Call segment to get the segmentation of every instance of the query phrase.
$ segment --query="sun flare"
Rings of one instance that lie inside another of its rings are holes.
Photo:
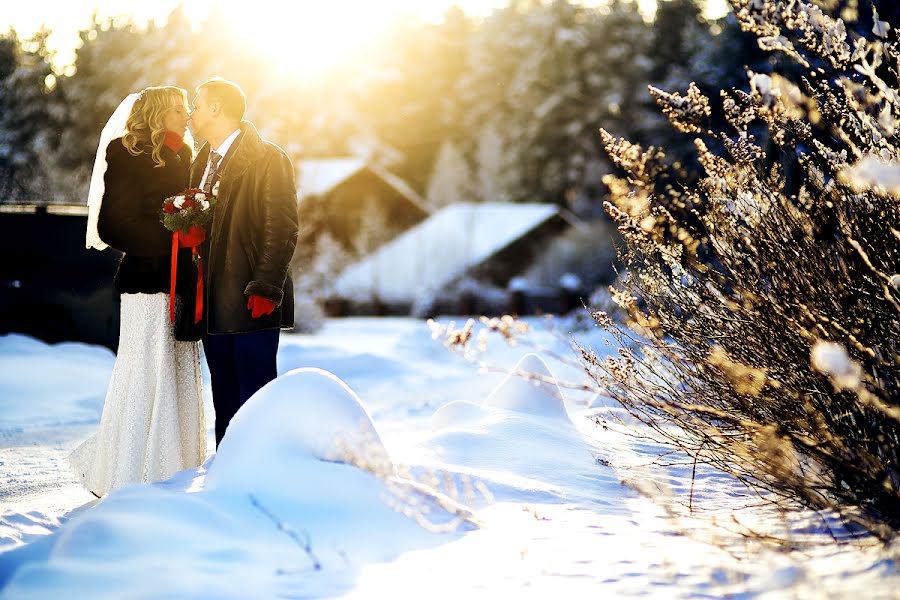
[[[453,4],[473,17],[486,16],[492,11],[508,4],[508,0],[301,0],[290,4],[275,0],[255,0],[249,3],[245,0],[182,0],[186,10],[201,19],[209,16],[214,7],[223,15],[236,42],[244,44],[266,61],[273,76],[302,79],[311,78],[328,73],[337,67],[360,62],[373,48],[379,36],[396,21],[405,17],[424,22],[439,22]],[[717,17],[724,13],[724,0],[706,0],[706,16]],[[636,6],[651,13],[658,0],[638,0]],[[580,4],[591,7],[604,4],[609,0],[580,0]],[[227,37],[223,43],[232,43]]]
[[[112,17],[129,19],[141,27],[152,21],[161,25],[176,7],[181,6],[188,19],[199,24],[216,12],[222,15],[227,31],[212,43],[238,45],[269,59],[276,75],[304,77],[324,72],[365,52],[365,48],[394,20],[405,15],[436,23],[449,7],[455,4],[473,16],[486,15],[507,0],[298,0],[289,3],[271,0],[157,0],[152,3],[135,3],[122,0],[92,0],[88,2],[72,2],[68,0],[47,0],[39,3],[29,2],[11,3],[0,12],[0,29],[14,28],[20,36],[29,37],[43,25],[52,31],[47,45],[54,54],[54,64],[60,73],[71,69],[80,41],[78,31],[90,27],[92,13],[102,20]]]
[[[338,65],[348,63],[363,55],[383,30],[399,17],[410,16],[425,22],[439,22],[450,6],[455,5],[473,17],[485,16],[494,10],[508,4],[508,0],[298,0],[291,3],[269,0],[161,0],[140,4],[118,0],[93,0],[89,2],[72,2],[68,0],[48,0],[39,3],[29,2],[12,3],[0,13],[0,28],[12,27],[27,38],[43,24],[53,32],[47,46],[55,53],[54,64],[59,72],[67,72],[71,67],[79,41],[78,30],[89,27],[92,12],[100,18],[125,17],[140,25],[153,21],[163,23],[170,12],[180,5],[189,19],[198,23],[208,19],[214,10],[223,14],[228,31],[214,44],[238,44],[270,61],[274,76],[306,78],[327,72]],[[706,0],[706,16],[714,18],[726,13],[726,0]],[[655,7],[656,0],[636,0],[643,11]],[[608,0],[579,0],[580,5],[591,6],[602,4]]]
[[[397,7],[388,10],[382,2],[300,2],[293,4],[266,1],[256,1],[249,11],[244,0],[233,0],[224,2],[223,11],[233,30],[243,36],[255,50],[271,61],[273,73],[306,77],[324,73],[335,66],[349,61],[372,41],[400,12]]]

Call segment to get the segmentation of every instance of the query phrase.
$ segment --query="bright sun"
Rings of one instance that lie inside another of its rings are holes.
[[[249,37],[249,41],[271,61],[274,72],[303,77],[324,73],[334,66],[353,59],[353,55],[365,47],[395,18],[405,12],[414,14],[411,2],[360,1],[300,2],[290,4],[279,1],[257,0],[251,2],[252,10],[247,10],[247,0],[219,0],[219,5],[237,33]]]
[[[402,15],[411,15],[426,21],[438,22],[449,6],[455,4],[471,15],[485,15],[495,8],[504,5],[507,0],[160,0],[140,3],[123,0],[91,0],[80,2],[69,0],[45,0],[41,2],[17,2],[2,0],[4,5],[0,15],[0,31],[13,27],[23,37],[30,37],[43,23],[53,32],[48,41],[49,48],[56,53],[54,62],[60,71],[68,71],[75,57],[75,49],[79,43],[78,31],[89,27],[92,12],[102,19],[121,16],[143,25],[152,20],[161,23],[180,4],[189,20],[199,23],[207,19],[213,7],[224,15],[234,33],[215,42],[225,44],[251,44],[269,58],[276,73],[302,77],[324,72],[360,52],[393,20]]]

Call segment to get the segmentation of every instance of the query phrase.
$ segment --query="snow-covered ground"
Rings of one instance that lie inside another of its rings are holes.
[[[316,335],[282,335],[278,378],[252,398],[234,420],[217,455],[199,469],[181,472],[165,483],[120,489],[98,502],[80,488],[66,466],[67,453],[96,428],[114,355],[106,349],[78,344],[47,345],[21,335],[0,336],[0,598],[495,598],[508,595],[518,598],[896,598],[900,572],[887,551],[867,541],[841,546],[831,543],[830,521],[802,510],[789,515],[777,514],[730,477],[700,468],[693,484],[693,514],[686,509],[692,486],[690,465],[653,466],[661,449],[612,425],[608,429],[594,422],[617,413],[616,406],[593,406],[589,396],[476,368],[442,347],[423,321],[411,319],[333,319]],[[547,369],[561,379],[578,380],[579,370],[493,339],[487,357],[496,367],[509,369],[522,360],[529,370]],[[741,535],[748,530],[790,538],[795,548],[781,551]],[[578,334],[600,353],[608,351],[601,331]],[[549,348],[565,351],[563,342],[539,331],[534,338]],[[633,489],[655,490],[653,502]],[[213,424],[207,377],[208,424]]]

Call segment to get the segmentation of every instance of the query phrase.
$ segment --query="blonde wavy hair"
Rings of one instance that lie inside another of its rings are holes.
[[[173,100],[183,103],[188,108],[187,91],[181,88],[169,86],[146,87],[140,94],[131,111],[126,123],[126,133],[122,139],[123,146],[134,156],[139,155],[146,151],[144,146],[151,145],[151,155],[157,167],[163,167],[166,163],[160,154],[165,140],[166,130],[163,120],[165,112],[173,107]],[[185,132],[184,141],[189,148],[194,147],[189,133]]]

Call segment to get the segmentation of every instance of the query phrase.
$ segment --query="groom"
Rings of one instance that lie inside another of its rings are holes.
[[[281,148],[261,138],[254,126],[243,119],[247,98],[238,84],[219,78],[213,78],[197,86],[191,116],[192,130],[206,141],[191,167],[191,186],[218,193],[213,219],[202,251],[205,280],[204,321],[201,325],[203,345],[211,377],[217,445],[221,442],[230,419],[253,393],[276,377],[276,357],[280,329],[293,327],[293,289],[289,267],[298,236],[298,213],[293,167],[289,158]]]

